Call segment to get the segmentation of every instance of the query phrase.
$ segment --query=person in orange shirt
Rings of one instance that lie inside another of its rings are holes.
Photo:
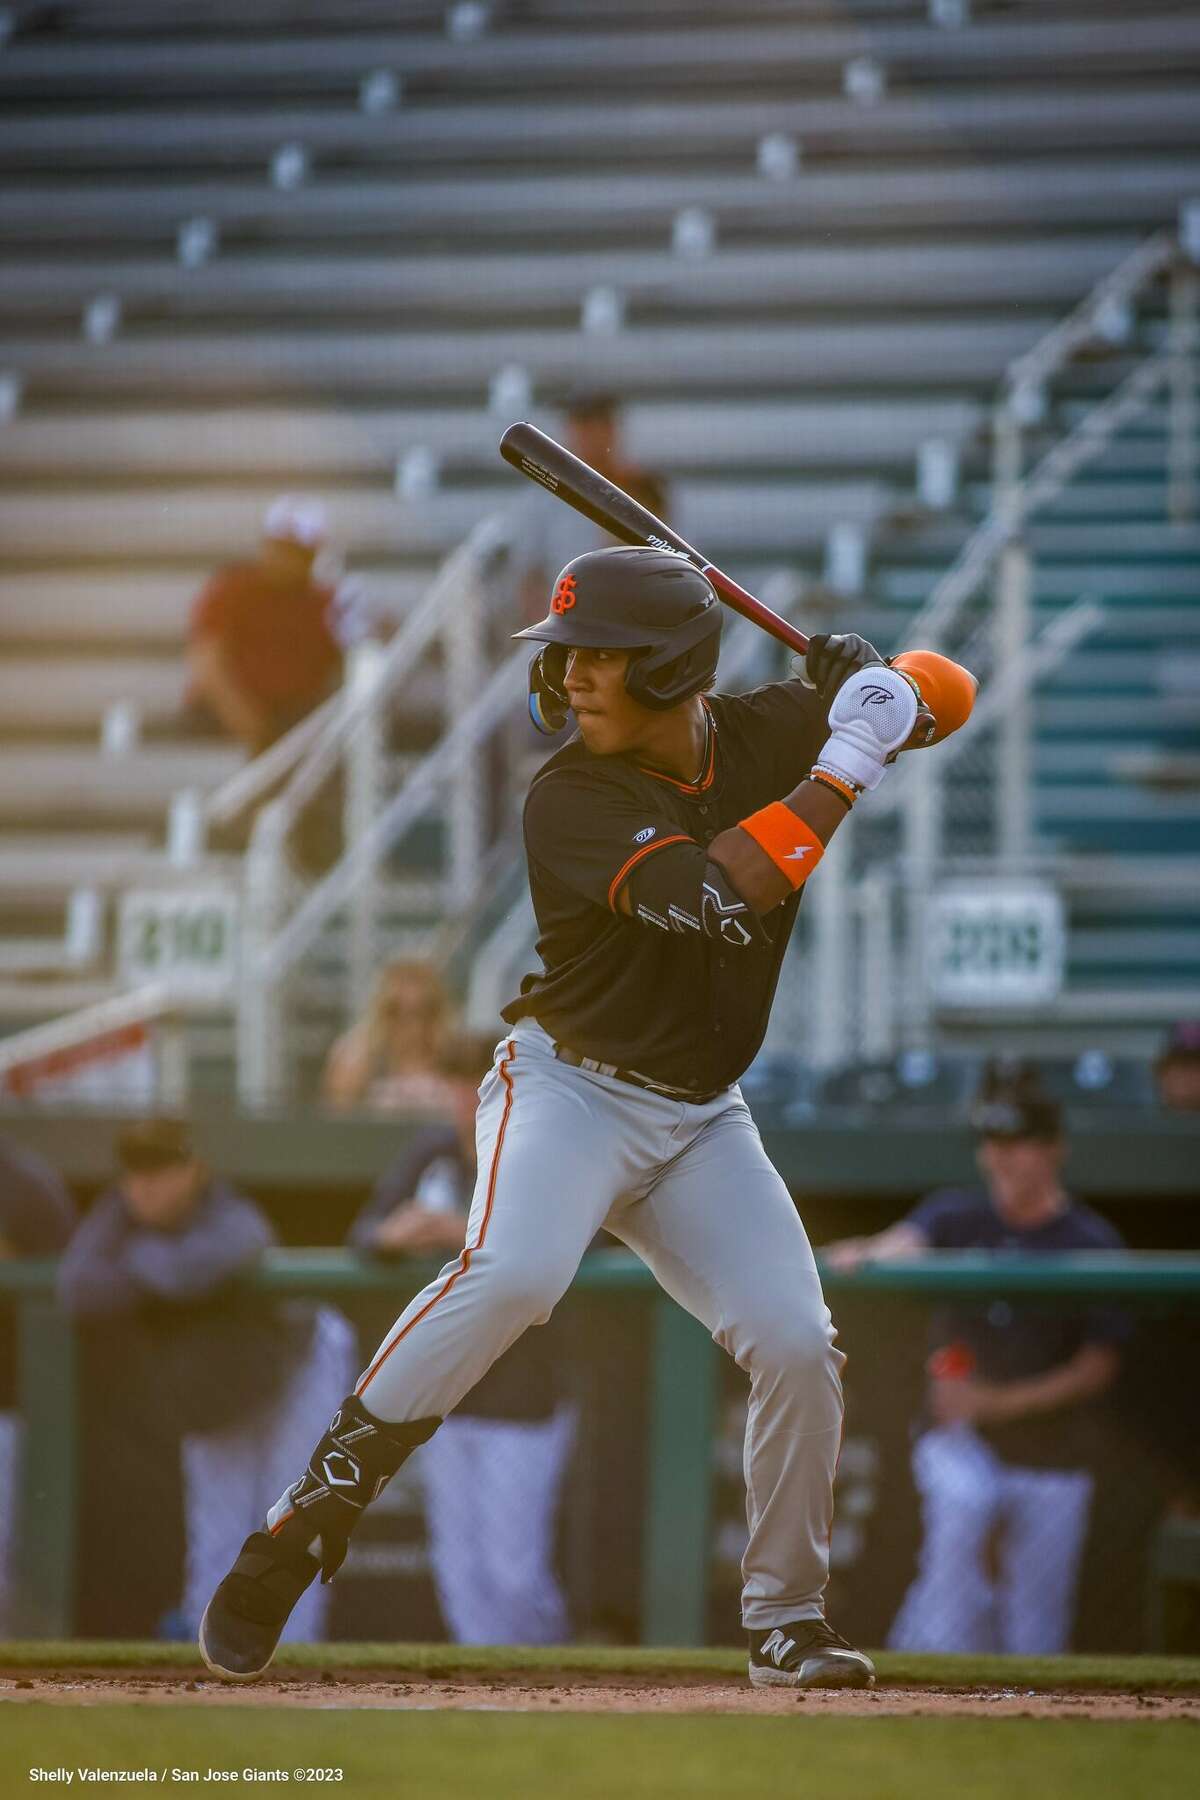
[[[214,574],[198,596],[191,614],[187,655],[190,681],[188,699],[192,710],[242,744],[250,755],[257,755],[325,699],[342,680],[343,654],[337,631],[336,589],[315,578],[315,562],[329,532],[324,507],[316,500],[281,495],[266,512],[260,551],[256,559],[225,565]]]

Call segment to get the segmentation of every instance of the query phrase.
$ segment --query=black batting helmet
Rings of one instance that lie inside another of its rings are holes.
[[[699,569],[675,552],[647,547],[622,547],[589,552],[570,561],[555,583],[547,617],[513,636],[543,644],[530,666],[529,706],[534,725],[550,734],[562,728],[568,709],[564,684],[568,648],[612,648],[632,651],[625,677],[625,689],[635,701],[651,710],[665,711],[705,689],[712,680],[717,664],[723,611],[711,584]]]

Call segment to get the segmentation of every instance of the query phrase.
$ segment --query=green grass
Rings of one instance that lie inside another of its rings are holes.
[[[1168,1800],[1194,1792],[1200,1733],[1185,1723],[812,1717],[507,1715],[152,1706],[69,1708],[34,1705],[4,1707],[0,1773],[3,1795],[65,1790],[29,1781],[30,1767],[154,1768],[164,1777],[153,1791],[214,1793],[217,1783],[171,1781],[171,1770],[342,1768],[343,1779],[322,1789],[356,1800],[615,1800],[734,1800],[833,1794],[852,1800],[1037,1800]],[[245,1793],[296,1792],[299,1785],[242,1779],[224,1790]],[[72,1792],[92,1789],[77,1776]]]
[[[390,1671],[436,1677],[497,1670],[624,1674],[665,1679],[688,1675],[745,1676],[745,1653],[734,1649],[679,1650],[635,1647],[479,1648],[442,1644],[337,1644],[284,1646],[275,1662],[280,1671],[312,1669]],[[875,1657],[882,1682],[898,1685],[965,1687],[985,1685],[1053,1691],[1200,1692],[1200,1659],[1143,1655],[1123,1657],[1083,1656],[1037,1658],[986,1656],[938,1656],[877,1652]],[[136,1667],[202,1671],[194,1645],[122,1641],[0,1642],[0,1667],[48,1671],[69,1667],[119,1671]]]

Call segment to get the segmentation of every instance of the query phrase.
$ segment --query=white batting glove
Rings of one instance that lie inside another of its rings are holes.
[[[918,703],[913,687],[901,673],[881,664],[864,667],[846,679],[836,696],[828,715],[831,734],[817,759],[822,765],[868,792],[878,786],[887,765],[911,736],[917,719]]]

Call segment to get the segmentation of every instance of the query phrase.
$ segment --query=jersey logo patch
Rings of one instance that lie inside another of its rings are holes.
[[[632,841],[639,844],[649,841],[656,833],[656,827],[649,826],[635,833]]]

